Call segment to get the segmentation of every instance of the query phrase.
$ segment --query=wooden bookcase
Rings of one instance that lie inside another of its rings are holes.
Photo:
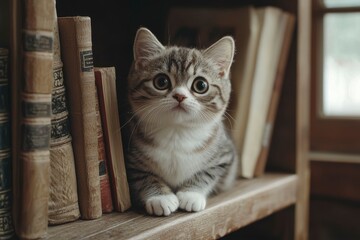
[[[132,60],[132,43],[136,31],[141,25],[150,28],[164,43],[166,38],[163,34],[166,24],[166,15],[171,6],[206,7],[239,7],[249,4],[257,6],[273,5],[294,13],[296,17],[296,31],[291,46],[289,60],[285,73],[284,83],[268,162],[265,175],[251,180],[239,180],[234,188],[209,200],[207,207],[204,211],[197,213],[178,212],[168,217],[153,217],[131,210],[124,213],[113,213],[104,215],[98,220],[81,220],[71,223],[48,227],[48,239],[173,239],[183,239],[236,238],[241,235],[244,239],[308,239],[308,213],[309,179],[308,155],[310,54],[311,0],[247,0],[243,1],[229,0],[225,1],[187,0],[132,0],[121,1],[111,0],[98,1],[76,0],[58,0],[57,5],[58,16],[77,15],[90,16],[92,20],[92,28],[94,59],[95,66],[115,66],[117,74],[117,86],[121,119],[126,115],[126,76]],[[12,54],[17,55],[19,45],[13,42],[11,49]],[[16,28],[16,10],[13,19]],[[13,77],[17,74],[13,68]],[[271,229],[281,229],[275,232]]]

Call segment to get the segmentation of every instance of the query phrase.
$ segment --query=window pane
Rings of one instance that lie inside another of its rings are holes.
[[[324,0],[324,3],[326,7],[347,7],[356,6],[360,6],[360,0]]]
[[[324,22],[324,55],[323,78],[323,113],[327,116],[360,116],[360,13],[331,13],[325,15]]]

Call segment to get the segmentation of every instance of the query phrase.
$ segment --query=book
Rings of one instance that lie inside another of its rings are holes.
[[[109,174],[111,183],[114,208],[116,211],[123,212],[131,207],[130,193],[127,179],[121,134],[120,122],[119,117],[116,87],[116,76],[114,67],[103,67],[101,68],[95,68],[95,76],[99,99],[99,106],[103,129],[105,143],[105,147],[109,169]]]
[[[103,130],[101,121],[101,117],[99,107],[99,100],[97,92],[96,94],[96,105],[97,127],[98,140],[99,168],[100,184],[101,196],[102,212],[105,213],[109,213],[113,211],[113,204],[109,177],[108,170],[108,163],[105,147]]]
[[[48,225],[48,208],[50,173],[50,151],[51,109],[52,75],[53,55],[53,29],[55,18],[55,6],[53,1],[43,0],[29,0],[21,2],[20,8],[23,10],[23,23],[21,27],[23,34],[21,40],[23,45],[22,58],[22,81],[19,82],[21,91],[20,98],[21,111],[19,111],[20,116],[20,126],[19,135],[21,140],[17,163],[15,164],[18,178],[17,182],[19,191],[14,196],[19,198],[14,222],[16,233],[19,238],[30,239],[35,239],[45,237]]]
[[[0,48],[0,177],[0,239],[11,239],[14,235],[14,229],[12,223],[12,180],[11,151],[10,113],[9,78],[9,69],[8,65],[9,59],[9,52],[7,48]]]
[[[76,178],[74,154],[72,144],[72,139],[70,131],[70,127],[67,100],[63,72],[63,63],[61,59],[59,32],[58,31],[58,23],[56,19],[54,23],[54,51],[53,74],[52,106],[51,129],[50,152],[50,185],[49,208],[49,225],[60,224],[77,220],[80,216],[79,204],[78,203],[77,182]]]
[[[91,25],[91,18],[87,16],[70,16],[66,17],[58,17],[58,21],[61,49],[61,54],[64,66],[65,87],[68,93],[69,113],[73,148],[74,152],[76,174],[77,180],[79,204],[81,216],[82,219],[95,219],[101,217],[102,213],[100,187],[98,149],[98,140],[96,128],[97,124],[96,115],[96,92],[95,79],[93,65]]]
[[[281,42],[281,47],[279,60],[277,65],[276,74],[275,78],[269,106],[266,119],[265,124],[262,140],[262,144],[261,148],[256,164],[254,174],[255,178],[256,177],[263,175],[265,170],[267,160],[270,146],[272,133],[274,126],[279,101],[284,78],[284,73],[286,65],[288,58],[290,46],[291,43],[295,25],[295,16],[289,13],[284,12],[281,19],[282,23],[281,26],[284,32],[280,35],[283,36],[279,41]]]
[[[270,129],[274,122],[274,117],[271,123],[266,122],[268,113],[271,106],[271,101],[272,95],[277,94],[274,90],[275,81],[280,57],[283,47],[283,40],[285,35],[285,31],[287,23],[287,19],[284,11],[276,7],[269,6],[257,8],[261,30],[256,61],[252,86],[248,117],[242,150],[240,153],[241,176],[245,178],[251,178],[255,177],[255,169],[263,146],[267,146],[272,134],[272,130]]]

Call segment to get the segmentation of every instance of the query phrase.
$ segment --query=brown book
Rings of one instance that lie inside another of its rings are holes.
[[[53,29],[55,18],[55,6],[54,1],[42,0],[28,0],[22,2],[23,14],[24,18],[22,27],[23,33],[22,37],[23,49],[22,55],[23,63],[23,73],[21,85],[21,104],[20,139],[21,139],[18,163],[16,164],[19,180],[15,183],[19,184],[17,195],[16,197],[20,199],[17,206],[15,226],[16,232],[20,238],[33,239],[40,238],[46,236],[48,224],[48,207],[50,176],[50,154],[51,104],[52,78],[53,52]]]
[[[77,186],[74,156],[69,123],[67,101],[63,75],[63,64],[61,59],[59,34],[58,31],[58,24],[55,20],[54,27],[54,51],[53,74],[52,108],[51,129],[50,158],[50,188],[49,211],[49,225],[60,224],[77,220],[80,216],[78,201]]]
[[[267,114],[263,137],[261,150],[257,161],[255,169],[254,176],[260,176],[264,174],[266,164],[270,147],[273,129],[274,127],[277,110],[282,87],[284,78],[284,73],[286,66],[288,58],[289,53],[290,45],[294,31],[295,18],[292,14],[284,12],[282,18],[283,24],[285,25],[283,34],[281,35],[282,39],[280,39],[282,48],[281,47],[280,57],[277,66],[277,70],[274,83],[271,97],[270,104]]]
[[[96,85],[98,89],[100,113],[102,119],[102,123],[105,142],[105,146],[109,169],[113,198],[114,210],[122,212],[131,207],[131,203],[129,189],[126,172],[124,159],[120,125],[117,100],[115,67],[104,67],[102,68],[95,68]]]
[[[96,94],[96,104],[97,124],[98,142],[99,164],[100,187],[101,192],[101,196],[102,212],[104,213],[108,213],[113,211],[113,204],[110,186],[110,182],[108,172],[107,157],[105,147],[101,117],[99,107],[99,103],[98,94]]]
[[[64,69],[65,85],[69,102],[69,112],[71,127],[71,133],[73,140],[73,146],[78,189],[79,206],[82,219],[95,219],[101,217],[102,213],[100,187],[99,171],[98,150],[97,122],[96,117],[96,92],[95,79],[93,65],[91,29],[91,21],[90,17],[82,16],[75,16],[73,17],[58,17],[58,21],[61,49],[61,54],[64,65]]]

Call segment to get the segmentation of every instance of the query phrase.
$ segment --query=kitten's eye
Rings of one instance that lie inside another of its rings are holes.
[[[201,77],[197,77],[194,81],[192,85],[192,90],[200,94],[202,94],[206,92],[207,92],[207,91],[209,87],[207,81],[206,82],[205,78]]]
[[[159,90],[164,90],[169,88],[170,86],[170,81],[169,77],[165,74],[158,74],[158,76],[157,74],[153,80],[154,87]]]

